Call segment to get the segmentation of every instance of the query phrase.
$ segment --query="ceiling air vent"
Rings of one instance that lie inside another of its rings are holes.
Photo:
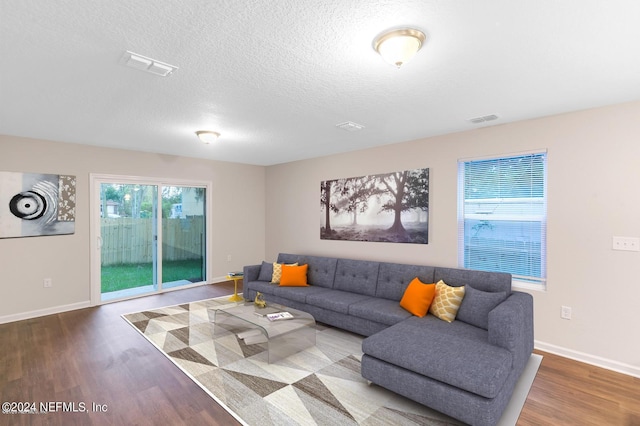
[[[123,63],[129,67],[161,76],[170,76],[178,67],[135,53],[128,51],[126,51],[123,57]]]
[[[346,131],[353,132],[361,130],[365,127],[364,126],[353,122],[348,121],[346,122],[335,125],[339,128]]]
[[[478,124],[489,121],[498,120],[499,116],[495,114],[491,114],[491,115],[482,116],[469,119],[468,121],[474,124]]]

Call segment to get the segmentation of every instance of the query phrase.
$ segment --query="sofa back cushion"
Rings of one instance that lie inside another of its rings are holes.
[[[324,257],[318,256],[297,255],[282,253],[278,254],[278,263],[293,263],[298,262],[299,265],[308,264],[307,275],[307,281],[309,285],[324,287],[329,288],[333,288],[336,271],[337,258]]]
[[[273,274],[273,263],[269,262],[263,261],[260,268],[258,279],[260,281],[264,281],[271,282]]]
[[[375,296],[396,301],[400,301],[406,289],[411,281],[416,277],[424,283],[434,283],[434,267],[429,266],[409,265],[393,263],[387,263],[381,262],[379,270]]]
[[[379,262],[358,260],[338,259],[335,280],[334,289],[356,293],[371,296],[375,296],[379,265]]]
[[[508,296],[511,292],[511,274],[495,272],[489,272],[473,270],[448,268],[436,267],[434,273],[434,282],[443,281],[450,286],[460,286],[469,285],[478,290],[489,292],[505,292]]]
[[[476,289],[470,285],[466,285],[464,298],[457,313],[456,319],[486,330],[488,330],[488,313],[507,298],[507,292],[486,292]]]

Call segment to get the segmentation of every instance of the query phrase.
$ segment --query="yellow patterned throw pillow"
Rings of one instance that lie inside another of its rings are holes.
[[[450,323],[454,320],[465,294],[465,286],[455,287],[449,286],[441,280],[436,285],[436,294],[428,312],[441,319]]]
[[[279,284],[281,279],[282,273],[282,264],[275,262],[273,264],[273,270],[271,283],[275,284]],[[298,266],[298,262],[291,264],[286,264],[289,266]]]

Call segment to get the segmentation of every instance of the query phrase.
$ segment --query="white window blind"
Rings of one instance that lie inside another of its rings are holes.
[[[471,269],[512,273],[514,280],[543,287],[546,283],[546,216],[547,212],[546,191],[546,151],[499,158],[463,161],[458,162],[458,246],[459,266]]]

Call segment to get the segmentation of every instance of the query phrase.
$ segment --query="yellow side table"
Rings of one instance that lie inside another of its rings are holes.
[[[229,299],[229,301],[239,302],[244,301],[243,297],[239,296],[237,291],[238,281],[243,279],[243,276],[235,276],[227,275],[226,278],[230,280],[233,280],[234,284],[234,293]]]

